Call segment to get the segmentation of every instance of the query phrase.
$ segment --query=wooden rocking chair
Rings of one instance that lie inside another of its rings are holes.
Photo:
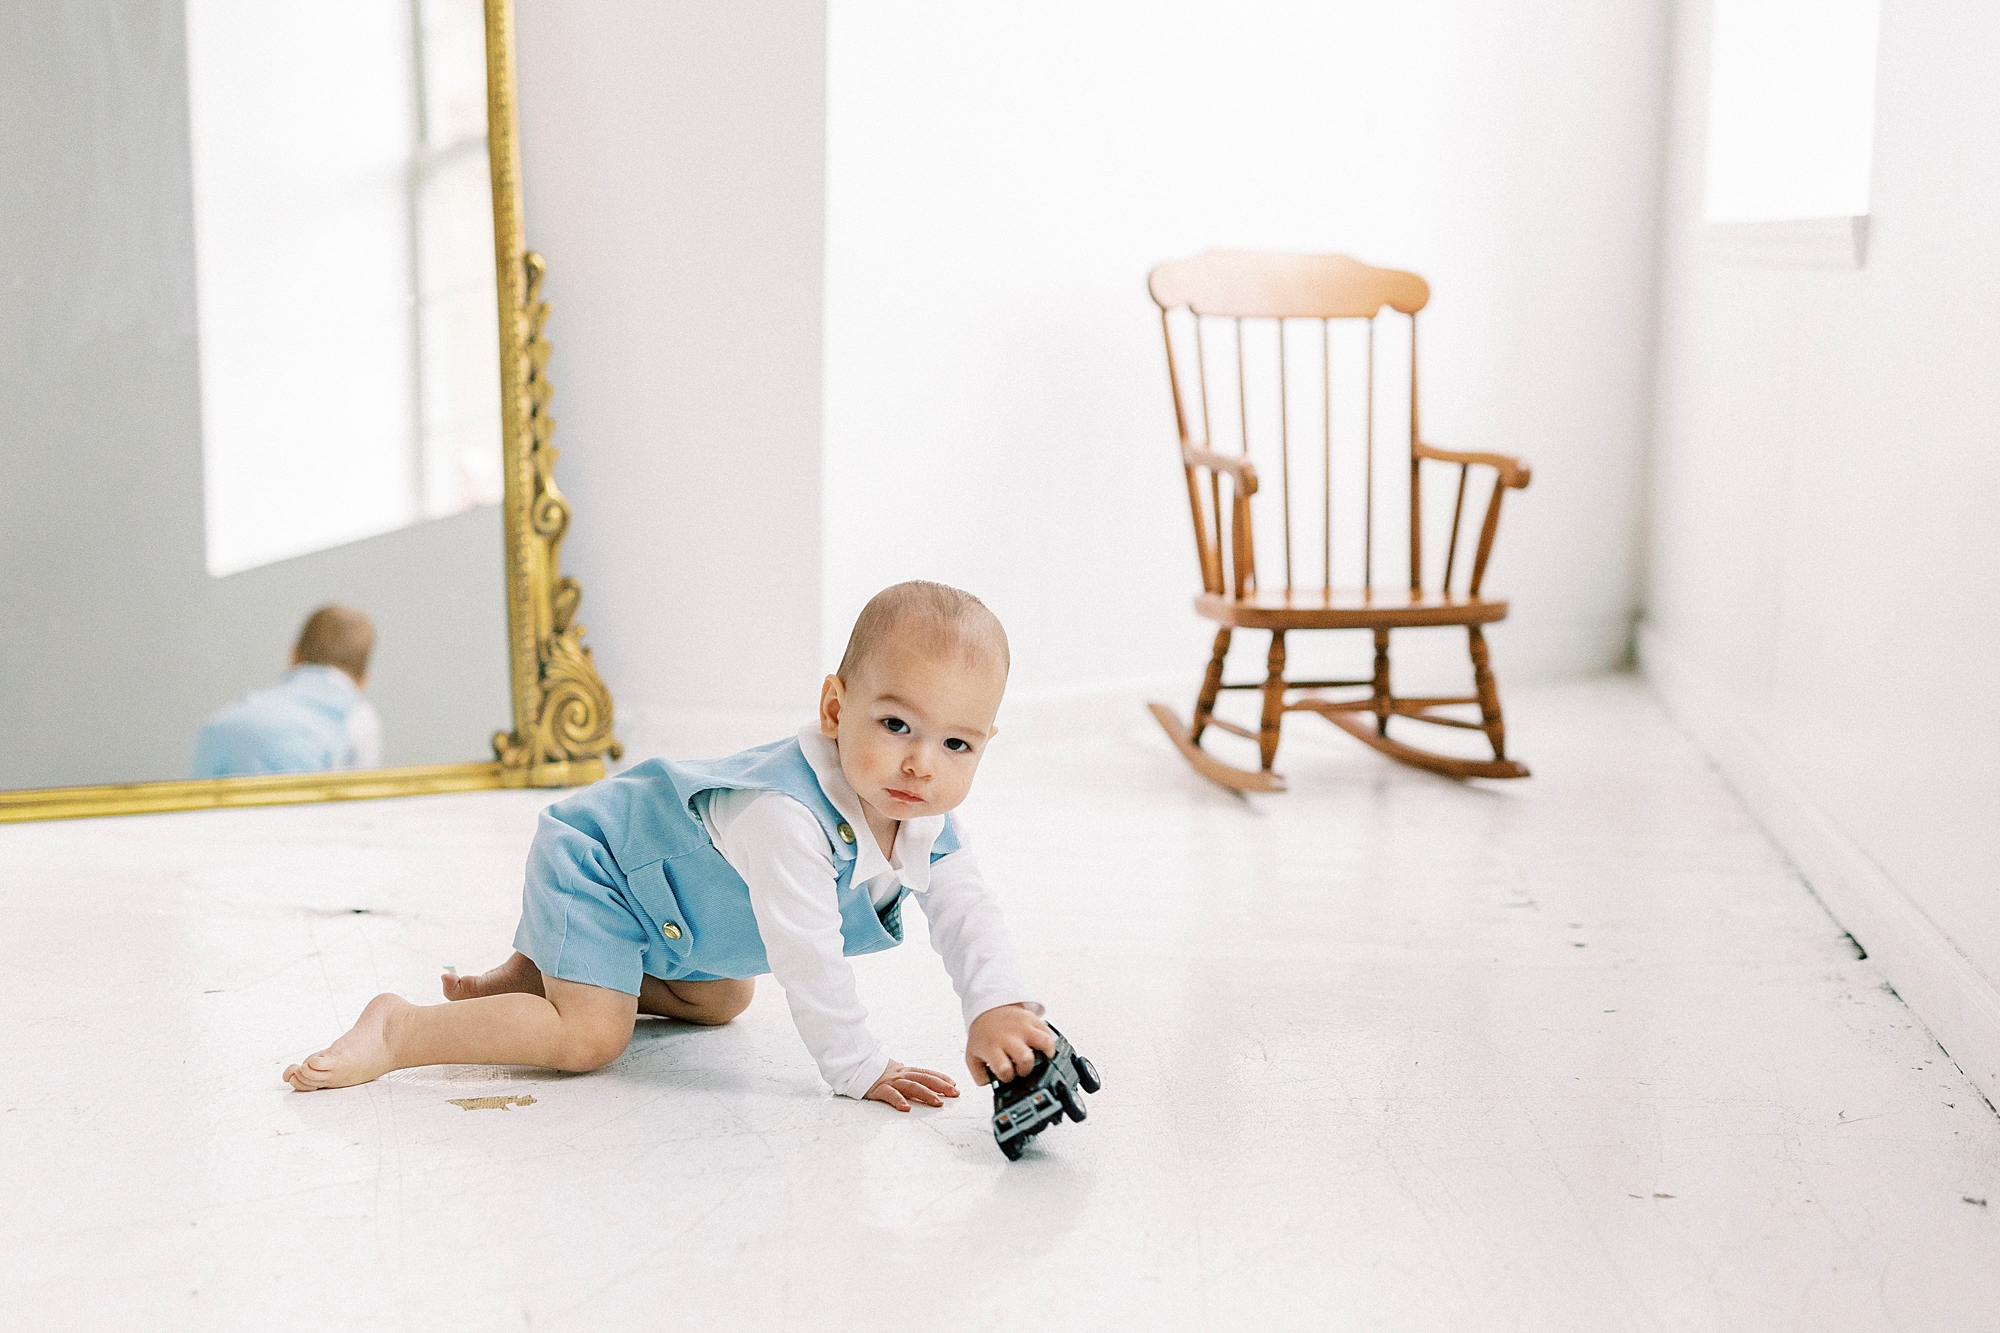
[[[1189,727],[1166,704],[1149,705],[1156,720],[1199,773],[1232,790],[1278,791],[1286,785],[1274,768],[1284,714],[1312,711],[1395,760],[1451,777],[1525,778],[1529,769],[1505,754],[1505,726],[1482,627],[1505,618],[1509,604],[1481,594],[1506,490],[1527,487],[1531,471],[1514,457],[1439,449],[1420,438],[1417,402],[1416,315],[1428,302],[1429,287],[1417,274],[1373,267],[1342,255],[1295,255],[1216,251],[1154,269],[1148,287],[1160,313],[1203,587],[1194,609],[1219,627]],[[1375,457],[1377,320],[1386,307],[1408,317],[1408,585],[1375,586],[1377,533],[1394,545],[1403,488],[1392,475],[1379,517]],[[1468,637],[1475,694],[1449,697],[1398,697],[1391,690],[1389,646],[1393,629],[1463,625]],[[1373,674],[1365,680],[1285,680],[1286,635],[1299,630],[1369,630],[1374,638]],[[1282,590],[1260,586],[1252,502],[1261,484],[1250,450],[1253,434],[1278,446],[1284,580]],[[1426,589],[1423,481],[1427,464],[1459,469],[1440,578]],[[1492,759],[1454,758],[1390,737],[1391,718],[1485,732]],[[1269,631],[1266,677],[1260,682],[1225,682],[1222,670],[1235,631]],[[1491,474],[1490,490],[1463,589],[1453,591],[1468,484],[1476,467]],[[1200,744],[1211,728],[1257,742],[1262,764],[1254,771],[1225,764]],[[1262,696],[1261,725],[1254,730],[1214,716],[1223,690],[1258,690]],[[1337,386],[1336,343],[1347,360],[1359,360],[1360,326],[1365,326],[1365,371]],[[1359,536],[1358,580],[1343,587],[1335,575],[1355,536]],[[1316,526],[1320,549],[1294,561],[1294,532],[1310,539]],[[1459,705],[1477,705],[1478,721],[1441,712]],[[1322,691],[1365,688],[1362,698],[1332,699]],[[1249,377],[1246,364],[1273,365],[1274,374]],[[1335,484],[1344,462],[1355,485]],[[1217,442],[1211,426],[1221,426],[1235,440]],[[1246,320],[1255,345],[1246,359]],[[1299,442],[1292,425],[1311,422]]]

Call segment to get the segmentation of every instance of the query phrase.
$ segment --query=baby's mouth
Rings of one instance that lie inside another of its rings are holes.
[[[894,789],[884,789],[886,794],[892,798],[903,803],[918,804],[922,803],[923,799],[920,794]]]

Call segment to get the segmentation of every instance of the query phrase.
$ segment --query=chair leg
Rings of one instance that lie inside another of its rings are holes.
[[[1259,736],[1261,767],[1264,772],[1272,771],[1279,743],[1280,727],[1284,711],[1286,686],[1283,676],[1286,655],[1284,630],[1272,631],[1272,637],[1267,659],[1267,678],[1263,687],[1263,708]]]
[[[1513,779],[1530,776],[1527,766],[1504,756],[1505,735],[1499,699],[1481,629],[1469,625],[1470,647],[1482,719],[1478,727],[1486,733],[1495,755],[1491,760],[1465,759],[1422,749],[1387,736],[1387,722],[1396,704],[1391,692],[1387,629],[1374,629],[1375,669],[1372,698],[1357,709],[1354,703],[1338,704],[1308,699],[1292,706],[1322,713],[1329,721],[1367,745],[1400,762],[1451,778]],[[1412,721],[1444,720],[1421,717],[1422,708],[1408,715]],[[1370,729],[1363,714],[1372,709],[1376,725]],[[1434,701],[1440,703],[1469,703],[1470,698]]]
[[[1390,682],[1389,633],[1388,629],[1378,628],[1373,631],[1374,643],[1373,706],[1377,718],[1376,729],[1379,736],[1386,736],[1393,703]]]
[[[1194,708],[1190,737],[1198,745],[1211,717],[1221,688],[1225,658],[1231,642],[1232,631],[1226,627],[1216,632],[1211,659]]]
[[[1475,625],[1468,627],[1469,646],[1484,729],[1490,741],[1496,759],[1505,759],[1505,726],[1496,684],[1490,668],[1488,652],[1481,627]]]
[[[1225,627],[1217,632],[1210,661],[1195,707],[1193,729],[1184,727],[1171,707],[1159,702],[1148,703],[1149,712],[1190,765],[1200,774],[1232,792],[1276,792],[1285,790],[1285,780],[1271,769],[1276,750],[1277,722],[1282,717],[1284,689],[1281,672],[1284,658],[1281,634],[1273,644],[1271,660],[1276,689],[1274,707],[1271,683],[1265,686],[1264,728],[1257,736],[1263,756],[1262,771],[1236,767],[1219,761],[1198,743],[1202,734],[1213,721],[1214,706],[1221,690],[1224,660],[1231,642],[1232,631]],[[1227,729],[1248,735],[1248,729],[1231,726]]]

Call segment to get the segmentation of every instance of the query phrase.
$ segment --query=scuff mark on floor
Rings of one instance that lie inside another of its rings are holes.
[[[526,1107],[536,1104],[537,1099],[530,1095],[515,1095],[513,1096],[493,1096],[459,1099],[447,1099],[449,1103],[468,1111],[490,1109],[508,1109],[514,1107]]]

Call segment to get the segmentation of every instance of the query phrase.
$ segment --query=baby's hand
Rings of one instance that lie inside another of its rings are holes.
[[[910,1111],[910,1098],[931,1106],[942,1106],[944,1097],[958,1097],[958,1091],[952,1079],[938,1072],[903,1065],[891,1059],[883,1073],[865,1095],[865,1099],[883,1102],[902,1112]]]
[[[983,1085],[989,1082],[989,1075],[1004,1083],[1033,1069],[1035,1050],[1053,1057],[1057,1049],[1056,1037],[1046,1023],[1022,1004],[1011,1004],[990,1009],[975,1017],[968,1034],[966,1062],[976,1082]]]

